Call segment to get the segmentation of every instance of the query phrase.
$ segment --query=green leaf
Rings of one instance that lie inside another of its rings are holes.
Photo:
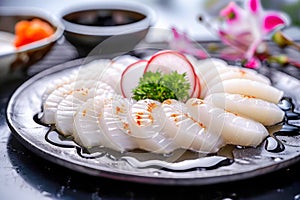
[[[161,72],[146,72],[140,79],[139,84],[133,91],[133,99],[138,100],[147,99],[151,99],[156,100],[162,102],[167,99],[174,99],[183,101],[188,100],[189,96],[188,92],[190,88],[190,84],[186,77],[186,73],[178,74],[177,71],[174,71],[169,74],[162,75]]]

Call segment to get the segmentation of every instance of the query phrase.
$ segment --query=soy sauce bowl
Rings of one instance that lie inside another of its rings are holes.
[[[154,21],[154,12],[150,8],[143,4],[123,1],[109,1],[105,2],[83,4],[75,6],[63,11],[62,17],[62,21],[65,27],[64,35],[67,40],[76,47],[81,57],[86,56],[94,48],[109,37],[116,36],[122,36],[124,40],[135,42],[137,43],[144,38]]]

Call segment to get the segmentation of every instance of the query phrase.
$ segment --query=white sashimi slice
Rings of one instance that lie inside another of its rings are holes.
[[[106,67],[110,64],[113,63],[109,60],[103,60],[99,61],[94,61],[85,65],[82,65],[79,70],[76,70],[72,71],[70,75],[64,76],[58,79],[55,79],[52,83],[47,86],[46,90],[43,95],[42,99],[44,103],[48,96],[48,95],[52,93],[55,90],[67,84],[69,84],[76,81],[83,80],[93,80],[97,81],[98,77],[98,73],[99,69],[102,69]],[[76,86],[79,84],[75,84],[75,87],[82,87],[83,82],[80,82],[80,86]]]
[[[117,146],[108,139],[103,131],[99,122],[102,116],[103,112],[103,99],[95,99],[91,98],[86,102],[81,105],[77,111],[74,116],[74,126],[73,131],[74,129],[73,136],[75,141],[84,147],[89,148],[97,146],[107,147],[107,148],[119,150],[118,146]]]
[[[94,80],[96,81],[100,79],[101,77],[110,66],[111,66],[112,62],[111,60],[107,59],[103,59],[99,60],[95,60],[81,66],[77,75],[76,80]]]
[[[114,88],[116,87],[120,94],[120,88],[118,88],[119,81],[122,73],[122,69],[126,67],[120,64],[114,63],[110,60],[96,60],[84,65],[77,71],[68,76],[63,77],[59,79],[49,86],[46,90],[43,96],[43,108],[44,114],[41,120],[47,124],[55,124],[55,114],[57,107],[58,103],[65,97],[69,94],[76,90],[81,90],[79,89],[85,88],[98,87],[99,80],[104,82]],[[94,80],[94,85],[90,83]],[[90,81],[84,81],[88,79]],[[109,74],[109,76],[106,75]]]
[[[92,80],[104,82],[112,87],[120,95],[121,91],[119,84],[121,77],[122,72],[123,72],[126,67],[121,63],[123,62],[114,62],[110,60],[106,59],[102,59],[100,60],[95,60],[90,62],[90,63],[83,65],[80,69],[76,80]]]
[[[66,96],[58,105],[55,118],[56,121],[55,126],[57,130],[57,131],[65,136],[69,136],[73,134],[73,118],[76,111],[80,105],[84,103],[87,99],[87,95],[84,94],[78,91],[73,92],[75,93]]]
[[[131,103],[129,100],[122,97],[118,95],[104,100],[103,114],[102,115],[99,122],[104,133],[105,133],[107,138],[118,147],[117,149],[122,152],[138,148],[138,144],[131,138],[132,130],[130,129],[128,115],[130,105],[131,107]]]
[[[112,87],[113,87],[115,91],[119,94],[123,94],[121,92],[120,84],[121,76],[124,70],[125,69],[122,69],[127,67],[117,63],[112,63],[105,71],[105,73],[100,76],[98,80],[99,80],[106,83]]]
[[[229,66],[231,67],[222,68],[222,70],[218,70],[219,74],[218,74],[214,77],[207,81],[206,87],[205,87],[203,93],[204,97],[207,92],[212,86],[225,80],[234,79],[247,79],[255,81],[269,85],[271,84],[270,79],[262,75],[257,73],[256,71],[248,69],[243,69],[236,67],[235,67]]]
[[[110,65],[113,62],[110,60],[100,60],[98,61],[94,61],[85,65],[83,65],[77,70],[72,71],[70,75],[64,76],[58,79],[55,79],[53,83],[49,84],[44,94],[45,97],[43,97],[44,100],[47,96],[47,94],[49,94],[60,87],[61,87],[66,84],[70,84],[72,82],[80,80],[97,80],[97,76],[98,74],[94,72],[98,72],[99,70],[104,68]]]
[[[90,80],[82,81],[84,80],[80,81],[76,81],[77,84],[82,85],[84,85],[80,88],[75,90],[60,101],[57,107],[57,109],[55,117],[55,121],[56,129],[62,134],[66,136],[72,135],[73,131],[73,118],[79,106],[85,102],[90,98],[92,98],[96,96],[99,98],[107,98],[112,96],[116,94],[115,93],[114,91],[110,86],[105,83],[101,82],[97,82],[97,89],[95,85],[96,84],[94,80]],[[82,82],[82,84],[79,83]]]
[[[97,82],[98,76],[98,72],[110,64],[112,62],[109,60],[103,60],[99,61],[94,61],[88,64],[82,66],[79,71],[72,72],[71,75],[62,77],[49,86],[46,90],[43,95],[43,116],[41,121],[47,124],[55,124],[55,115],[57,107],[61,100],[68,95],[73,93],[76,90],[81,90],[85,88],[97,87],[98,81]]]
[[[227,64],[225,61],[218,59],[207,59],[199,61],[197,65],[193,65],[195,66],[195,70],[199,80],[200,80],[200,84],[201,86],[200,90],[201,92],[200,97],[203,98],[206,92],[207,83],[211,80],[216,77],[219,77],[220,73],[227,70]]]
[[[247,76],[245,77],[249,76],[248,80],[249,79],[252,80],[256,80],[256,81],[264,83],[268,85],[271,85],[271,80],[267,77],[259,73],[253,69],[247,68],[241,68],[236,66],[232,66],[230,65],[227,67],[231,69],[230,71],[234,72],[238,72],[242,75],[240,76]],[[250,75],[255,75],[255,78],[251,76],[250,78]]]
[[[51,83],[48,85],[44,93],[43,94],[42,99],[42,103],[44,103],[50,94],[55,90],[60,89],[58,88],[65,86],[63,85],[69,84],[75,81],[76,79],[77,73],[76,72],[72,72],[70,75],[64,76],[58,79],[56,79]]]
[[[210,59],[200,60],[198,61],[197,65],[194,65],[198,73],[205,74],[212,69],[217,68],[227,67],[227,63],[223,60],[214,58],[208,58]]]
[[[248,70],[243,69],[233,68],[231,66],[231,70],[228,71],[221,74],[221,79],[224,80],[232,79],[236,78],[240,78],[247,79],[263,83],[269,85],[271,85],[271,80],[266,77],[260,74],[256,73],[252,73]]]
[[[220,76],[222,73],[227,71],[229,69],[226,67],[216,67],[207,72],[206,74],[200,76],[202,77],[201,93],[200,97],[203,98],[204,98],[207,93],[208,90],[211,86],[210,82],[213,80],[214,80],[214,82],[218,83],[222,82],[222,80]]]
[[[267,129],[260,123],[250,119],[245,118],[219,108],[213,106],[200,99],[192,98],[187,101],[186,103],[189,112],[193,118],[201,122],[206,126],[209,131],[216,133],[221,133],[226,143],[229,144],[245,146],[251,146],[255,147],[258,145],[267,137],[268,133]]]
[[[72,82],[68,84],[65,84],[51,92],[45,99],[43,105],[43,115],[41,119],[42,122],[46,124],[54,124],[55,122],[55,117],[57,109],[58,104],[69,94],[73,93],[74,92],[74,88],[75,82]]]
[[[220,93],[215,93],[205,97],[205,101],[225,110],[239,115],[244,116],[259,122],[266,126],[275,124],[282,121],[284,117],[284,113],[276,104],[272,103],[259,99],[248,96],[238,94]]]
[[[164,128],[166,129],[166,133],[167,137],[172,138],[174,143],[183,148],[205,153],[210,153],[217,152],[224,144],[223,140],[220,134],[216,134],[211,132],[206,128],[204,124],[196,120],[191,116],[188,113],[186,105],[184,103],[174,100],[165,100],[162,104],[163,109],[166,122]]]
[[[105,71],[105,75],[101,78],[101,81],[105,82],[113,87],[118,94],[122,94],[120,83],[122,74],[127,67],[129,65],[137,61],[139,59],[137,58],[132,56],[126,55],[122,55],[113,60],[112,64],[107,69],[107,71]],[[109,76],[106,75],[109,74]]]
[[[215,93],[224,93],[222,92],[229,93],[240,94],[250,96],[268,101],[274,103],[278,103],[282,97],[283,96],[283,92],[274,87],[255,81],[244,79],[232,79],[228,80],[225,80],[212,86],[208,91],[207,95]]]
[[[95,82],[92,80],[87,80],[89,81],[83,80],[79,80],[75,81],[71,81],[70,83],[64,84],[59,87],[55,89],[49,94],[45,98],[43,104],[43,115],[41,119],[42,122],[48,124],[52,124],[56,123],[56,122],[55,118],[58,105],[65,97],[75,92],[76,91],[81,91],[84,93],[82,94],[89,92],[89,88],[94,86]],[[89,87],[81,87],[85,85]]]
[[[125,70],[127,66],[128,66],[138,61],[139,59],[137,57],[129,55],[123,55],[119,56],[113,59],[112,62],[115,64],[119,65],[118,68],[122,69],[120,70]]]
[[[163,115],[160,102],[148,99],[144,99],[146,100],[141,100],[137,102],[131,106],[130,115],[129,120],[130,118],[130,126],[132,131],[131,135],[138,144],[140,149],[150,151],[156,153],[169,153],[175,150],[177,147],[172,144],[172,139],[166,138],[165,133],[164,127],[164,122],[162,117]]]

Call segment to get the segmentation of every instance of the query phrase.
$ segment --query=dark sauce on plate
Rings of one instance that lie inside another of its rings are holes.
[[[123,10],[101,9],[94,10],[80,11],[68,14],[69,15],[64,16],[64,20],[68,21],[74,24],[84,25],[89,26],[101,27],[112,26],[125,25],[137,22],[145,18],[146,16],[142,14],[132,11]]]
[[[283,151],[285,150],[285,146],[284,145],[280,140],[275,137],[277,136],[268,136],[266,139],[265,149],[270,152],[274,153],[278,153]]]
[[[293,103],[291,98],[284,97],[279,103],[278,105],[284,112],[285,110],[285,116],[284,121],[277,125],[275,125],[269,129],[270,134],[271,135],[267,137],[266,142],[265,149],[270,152],[277,153],[282,152],[286,149],[282,141],[277,138],[277,136],[295,136],[300,135],[300,113],[295,112],[295,107]],[[281,128],[277,130],[276,131],[276,126]],[[291,124],[292,120],[295,124]],[[275,128],[275,130],[272,130],[272,128]]]
[[[180,149],[168,154],[163,155],[151,153],[141,150],[136,150],[122,153],[102,147],[95,147],[88,149],[84,148],[77,144],[70,138],[62,136],[56,131],[54,126],[45,125],[40,121],[41,113],[37,113],[33,118],[36,123],[49,127],[49,131],[45,134],[45,140],[53,145],[64,148],[75,148],[78,155],[83,158],[88,159],[96,159],[105,156],[113,161],[122,161],[126,162],[132,166],[138,168],[151,168],[173,172],[185,172],[197,170],[210,170],[225,166],[231,165],[234,161],[234,156],[232,152],[236,149],[239,148],[232,145],[227,145],[219,150],[216,154],[208,154],[210,155]],[[295,112],[293,103],[291,98],[283,98],[278,105],[285,113],[285,117],[282,123],[267,127],[270,134],[266,139],[264,147],[266,151],[273,153],[279,153],[285,151],[285,144],[276,136],[296,136],[300,135],[300,113]],[[148,162],[145,164],[149,160],[154,162]]]

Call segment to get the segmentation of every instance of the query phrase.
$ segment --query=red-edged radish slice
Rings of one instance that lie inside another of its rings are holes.
[[[137,87],[140,79],[143,75],[148,62],[149,61],[143,60],[138,60],[138,61],[131,64],[124,70],[121,76],[120,87],[121,85],[121,91],[123,96],[129,98],[133,96],[132,90]]]
[[[201,88],[200,81],[198,77],[196,77],[196,87],[194,92],[192,96],[192,97],[197,98],[199,98],[201,93]]]
[[[184,55],[176,51],[168,50],[163,50],[165,51],[160,51],[152,56],[148,63],[147,67],[145,68],[145,72],[150,71],[154,72],[158,71],[164,74],[166,74],[170,73],[174,71],[177,71],[177,73],[182,74],[186,72],[187,78],[190,83],[191,87],[189,91],[189,96],[192,97],[196,87],[197,83],[196,84],[196,79],[197,77],[192,64],[190,62]]]

